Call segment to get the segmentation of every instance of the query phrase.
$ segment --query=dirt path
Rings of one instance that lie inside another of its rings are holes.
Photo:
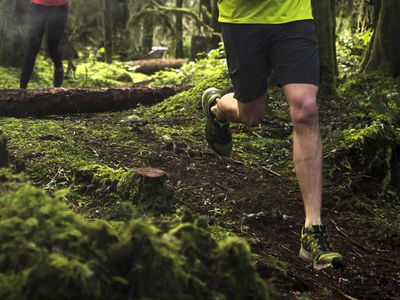
[[[4,120],[3,124],[10,136],[10,151],[28,159],[28,171],[38,185],[49,186],[54,175],[49,170],[65,169],[60,179],[68,186],[72,177],[63,164],[78,156],[84,161],[96,161],[114,168],[157,167],[166,171],[183,205],[202,215],[209,216],[211,223],[222,227],[227,231],[246,238],[255,253],[254,257],[259,271],[266,280],[273,280],[278,292],[277,299],[400,299],[400,249],[390,240],[373,228],[366,227],[359,221],[369,216],[349,205],[349,209],[338,208],[335,201],[335,191],[325,190],[323,216],[333,243],[346,258],[347,268],[343,270],[326,270],[316,273],[297,256],[300,244],[299,236],[304,216],[301,198],[290,162],[290,127],[284,122],[284,117],[270,121],[256,131],[249,131],[240,127],[234,127],[234,136],[237,142],[231,158],[220,158],[207,148],[203,137],[200,114],[196,113],[190,116],[168,122],[157,120],[142,120],[128,117],[135,115],[135,111],[128,112],[58,117],[51,119]],[[100,201],[77,211],[85,213],[89,209],[95,211],[105,204]],[[46,175],[46,182],[34,173],[39,172]],[[66,159],[58,161],[51,158],[64,155]],[[54,165],[47,169],[50,160]],[[246,156],[247,152],[251,152],[252,156]],[[254,139],[246,139],[250,135]]]
[[[86,144],[95,149],[108,165],[128,168],[137,166],[138,160],[145,166],[149,165],[161,168],[169,174],[171,183],[181,196],[184,205],[191,207],[194,211],[209,216],[212,222],[246,238],[255,252],[258,269],[266,280],[272,279],[278,289],[278,298],[291,299],[400,299],[400,251],[392,247],[390,241],[380,240],[355,220],[353,211],[337,211],[331,194],[327,193],[323,213],[325,222],[329,227],[332,241],[339,251],[345,255],[347,268],[343,270],[324,270],[316,273],[298,257],[300,231],[304,217],[301,197],[292,173],[284,170],[271,170],[263,165],[248,166],[245,162],[239,161],[235,155],[227,159],[216,156],[201,142],[201,136],[194,136],[192,140],[176,138],[164,143],[144,126],[140,128],[140,139],[152,149],[152,155],[143,153],[132,162],[132,153],[116,152],[104,145],[100,145],[94,140],[87,139]],[[104,120],[90,118],[89,122],[95,126]],[[132,131],[139,131],[133,126]]]

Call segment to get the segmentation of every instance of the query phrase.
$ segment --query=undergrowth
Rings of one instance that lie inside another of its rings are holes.
[[[218,241],[214,239],[206,221],[194,218],[189,212],[184,213],[181,218],[164,230],[158,228],[145,219],[135,219],[124,225],[119,224],[115,227],[103,221],[89,222],[71,211],[60,199],[50,197],[40,190],[31,186],[22,175],[13,175],[8,169],[0,169],[0,213],[2,217],[0,224],[0,299],[173,299],[269,299],[272,289],[258,275],[251,261],[250,250],[245,242],[237,238],[228,238]]]

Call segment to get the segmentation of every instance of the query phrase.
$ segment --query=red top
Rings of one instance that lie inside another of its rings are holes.
[[[62,6],[67,4],[68,2],[68,0],[32,0],[32,2],[39,5],[50,6]]]

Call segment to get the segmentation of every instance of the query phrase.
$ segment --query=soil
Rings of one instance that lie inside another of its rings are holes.
[[[235,153],[229,158],[221,158],[214,154],[205,144],[193,143],[193,139],[201,142],[202,136],[194,136],[192,140],[177,139],[164,143],[145,126],[141,127],[132,126],[132,131],[139,132],[141,141],[147,145],[147,149],[152,149],[151,155],[145,151],[141,153],[127,153],[122,150],[118,151],[86,136],[85,143],[99,154],[103,162],[110,166],[128,168],[149,166],[162,169],[169,175],[170,183],[179,193],[184,204],[200,214],[209,216],[212,223],[220,225],[247,239],[255,254],[258,270],[265,280],[272,280],[278,290],[277,298],[294,299],[301,297],[316,299],[400,299],[400,250],[395,248],[389,240],[380,240],[373,232],[359,224],[353,216],[354,212],[343,212],[336,209],[333,195],[327,190],[325,194],[323,213],[324,222],[328,227],[332,243],[346,258],[346,268],[341,270],[326,269],[318,272],[312,270],[311,265],[302,261],[298,256],[300,244],[300,232],[304,218],[302,199],[293,172],[276,169],[272,170],[267,166],[262,164],[249,166],[236,158]],[[104,117],[87,116],[86,120],[95,126],[105,122]],[[271,261],[277,261],[278,268],[271,267]],[[122,126],[111,118],[106,122],[115,122],[115,126]],[[279,272],[279,265],[283,266]]]

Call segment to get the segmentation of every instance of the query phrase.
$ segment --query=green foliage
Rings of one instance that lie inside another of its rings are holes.
[[[332,178],[347,178],[346,186],[368,191],[388,192],[399,189],[398,180],[398,175],[400,171],[400,163],[398,159],[400,148],[399,116],[400,112],[400,85],[398,81],[385,77],[378,73],[370,73],[366,74],[360,74],[342,86],[341,92],[349,101],[343,114],[346,114],[347,122],[342,124],[338,129],[331,134],[332,140],[328,145],[331,156],[336,163],[332,166],[339,166],[336,173],[334,167],[330,170]],[[377,188],[371,190],[371,184]]]
[[[238,238],[229,238],[218,242],[213,238],[206,222],[186,217],[164,232],[144,219],[133,220],[124,226],[120,225],[118,231],[103,221],[88,222],[74,213],[59,199],[50,197],[40,190],[25,183],[23,176],[12,174],[3,168],[0,172],[0,178],[3,183],[0,187],[0,213],[2,217],[0,224],[0,292],[1,299],[136,299],[269,299],[271,288],[262,281],[251,262],[249,246]]]
[[[347,79],[350,74],[356,73],[359,69],[360,64],[363,58],[363,56],[367,48],[371,34],[371,31],[361,32],[363,33],[358,33],[348,30],[346,30],[337,35],[336,45],[338,64],[339,72],[339,76]]]

